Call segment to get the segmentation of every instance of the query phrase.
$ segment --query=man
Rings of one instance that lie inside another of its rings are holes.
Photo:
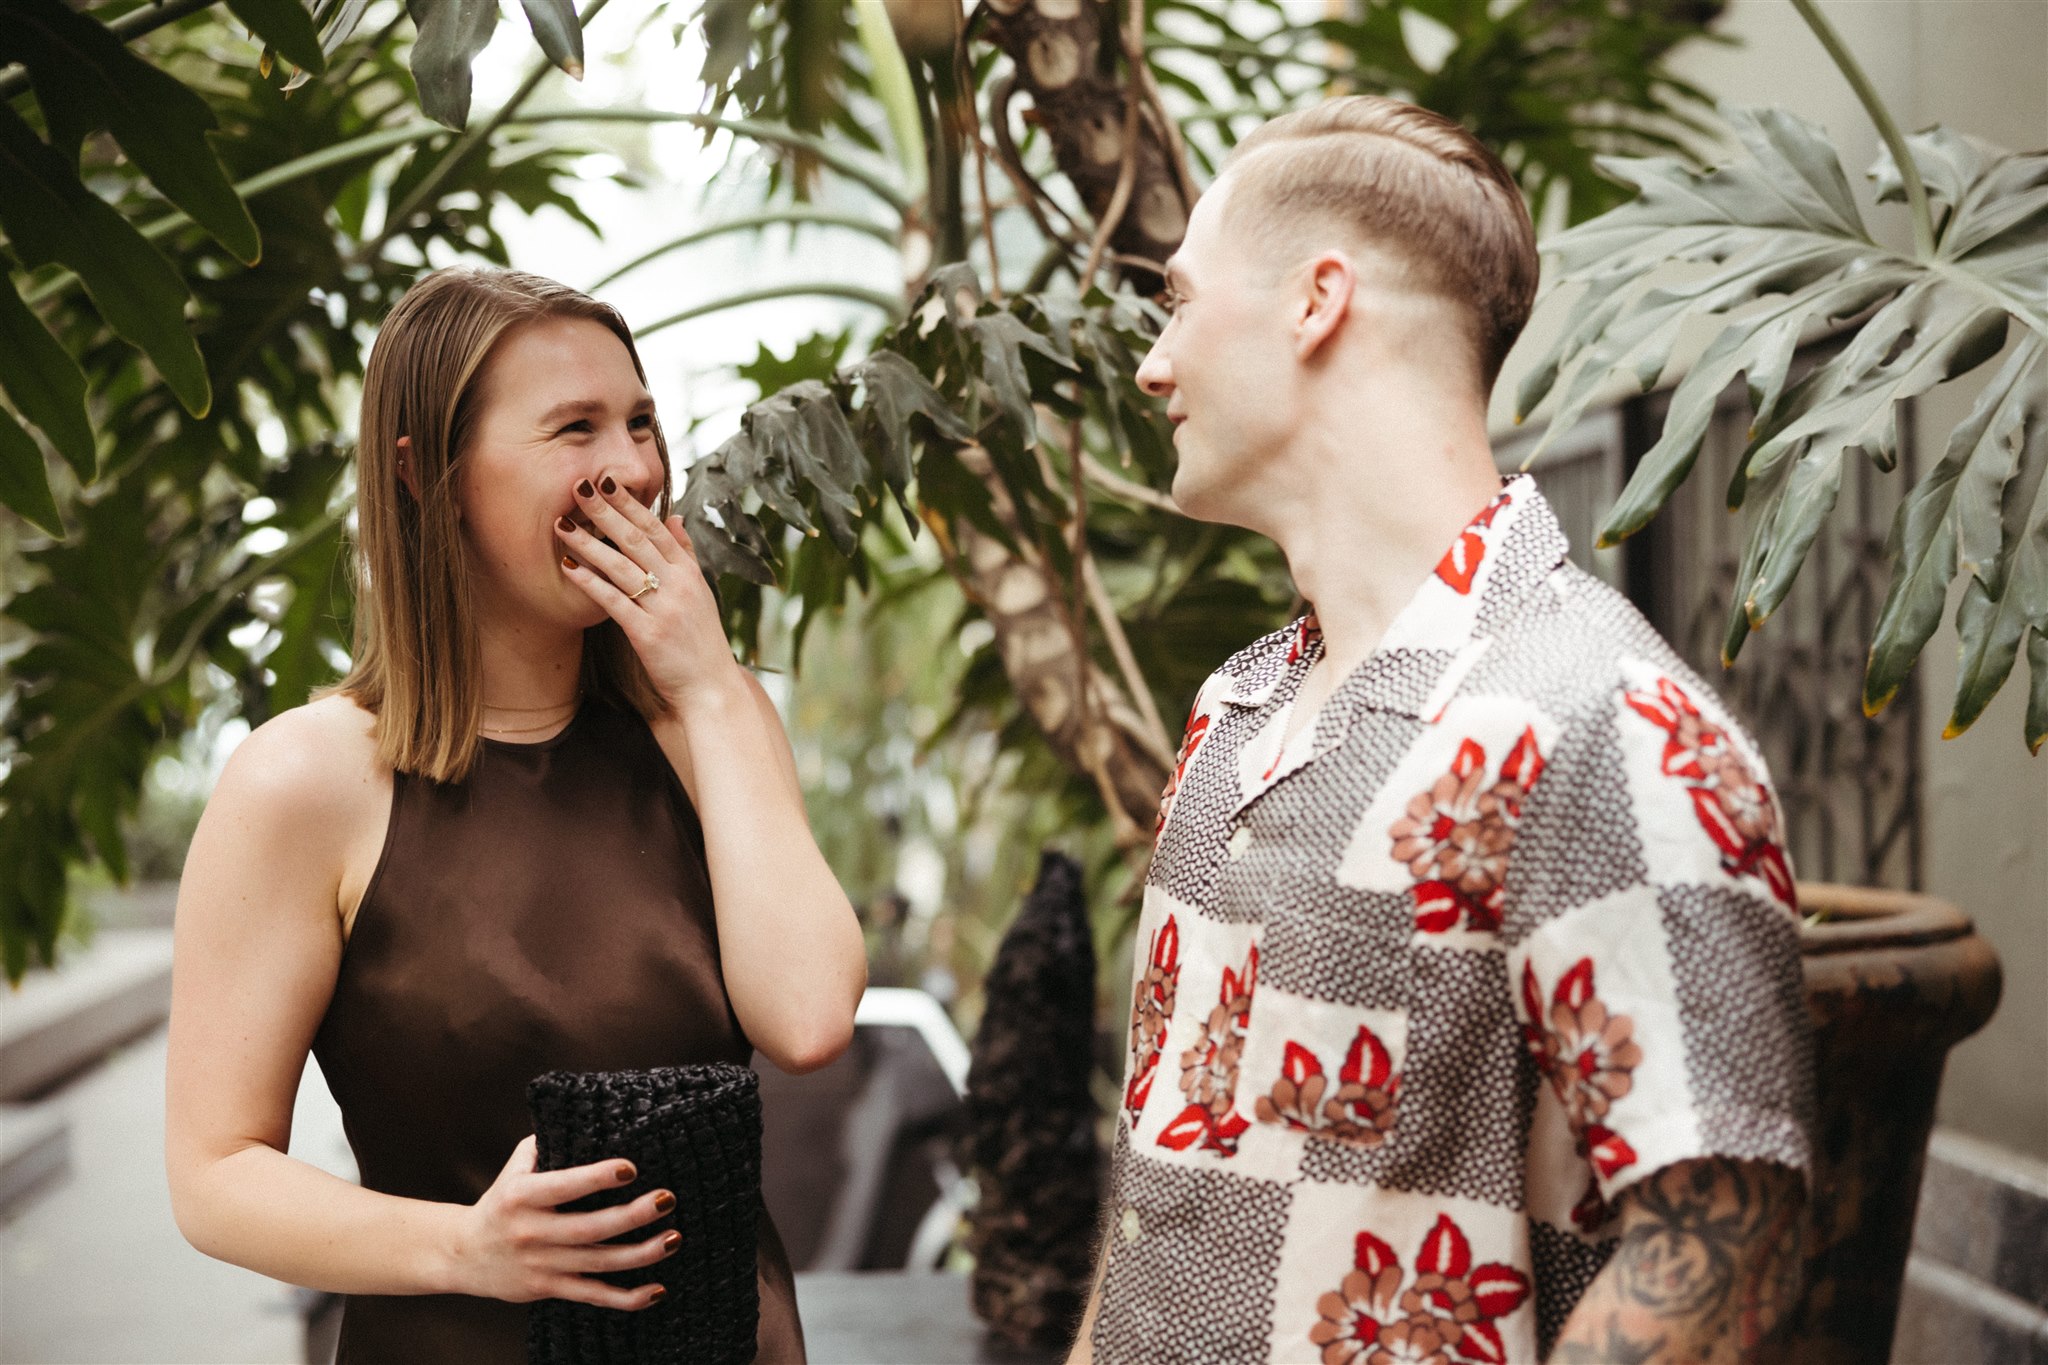
[[[1717,699],[1622,598],[1566,561],[1567,541],[1530,478],[1499,479],[1484,424],[1488,392],[1531,307],[1538,267],[1527,210],[1504,167],[1454,123],[1393,100],[1351,96],[1276,120],[1250,136],[1198,207],[1168,272],[1173,317],[1138,374],[1176,423],[1176,502],[1190,515],[1258,530],[1281,545],[1310,614],[1232,657],[1200,691],[1165,799],[1137,939],[1129,1059],[1100,1273],[1074,1358],[1119,1363],[1742,1360],[1753,1356],[1796,1293],[1811,1084],[1791,876],[1761,758]]]

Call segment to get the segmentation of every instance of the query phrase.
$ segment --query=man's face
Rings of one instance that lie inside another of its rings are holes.
[[[1231,179],[1227,173],[1197,203],[1181,246],[1166,266],[1172,318],[1139,368],[1136,380],[1146,392],[1166,400],[1179,462],[1172,490],[1176,503],[1191,516],[1214,521],[1235,522],[1245,485],[1293,428],[1300,368],[1294,324],[1295,276],[1260,240],[1255,207],[1226,218]]]

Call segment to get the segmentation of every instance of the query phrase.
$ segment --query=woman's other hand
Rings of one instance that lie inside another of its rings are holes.
[[[623,628],[652,682],[672,706],[679,706],[698,686],[736,683],[738,673],[714,597],[699,568],[680,515],[661,519],[608,474],[595,484],[584,479],[572,490],[588,527],[566,517],[556,523],[556,532],[567,552],[563,572]]]
[[[463,1214],[451,1253],[450,1290],[519,1303],[553,1298],[630,1311],[642,1310],[662,1300],[665,1292],[659,1283],[621,1289],[592,1276],[653,1265],[674,1253],[682,1234],[673,1230],[632,1243],[607,1245],[610,1240],[655,1220],[674,1208],[674,1194],[658,1189],[620,1206],[582,1213],[559,1213],[559,1206],[633,1181],[636,1173],[631,1163],[613,1159],[555,1171],[538,1172],[536,1138],[529,1136],[520,1142],[492,1186]]]

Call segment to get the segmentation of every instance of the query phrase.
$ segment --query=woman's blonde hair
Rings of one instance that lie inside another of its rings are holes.
[[[559,318],[589,319],[607,327],[623,343],[643,384],[646,376],[628,327],[615,309],[571,288],[536,275],[501,270],[447,269],[425,276],[406,293],[379,329],[366,369],[361,402],[356,545],[356,608],[353,668],[335,688],[374,714],[379,757],[395,770],[449,783],[467,775],[479,752],[483,707],[480,650],[458,512],[459,469],[480,420],[484,371],[493,348],[509,330],[532,321]],[[583,693],[653,718],[666,708],[618,625],[607,619],[585,632]],[[667,447],[657,421],[653,430],[665,477],[657,514],[666,516],[669,500]],[[408,438],[409,482],[399,476],[399,438]]]
[[[1540,266],[1530,216],[1516,181],[1499,159],[1460,124],[1426,109],[1384,96],[1340,96],[1272,119],[1239,141],[1227,170],[1232,183],[1226,219],[1256,208],[1262,233],[1296,236],[1308,225],[1334,226],[1396,253],[1427,288],[1454,301],[1465,315],[1483,388],[1489,390],[1532,309]]]

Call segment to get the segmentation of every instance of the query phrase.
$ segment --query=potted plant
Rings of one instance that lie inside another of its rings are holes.
[[[1547,242],[1559,268],[1551,287],[1582,290],[1550,351],[1537,360],[1518,392],[1517,414],[1531,412],[1575,364],[1549,431],[1560,432],[1621,374],[1654,386],[1684,326],[1708,318],[1719,332],[1674,388],[1661,436],[1641,460],[1600,534],[1609,545],[1643,528],[1693,468],[1720,393],[1744,374],[1755,416],[1728,495],[1751,525],[1721,651],[1726,664],[1780,605],[1835,503],[1848,461],[1866,457],[1888,471],[1898,459],[1898,404],[2004,357],[1937,462],[1902,499],[1888,545],[1892,579],[1868,654],[1863,700],[1868,715],[1888,704],[1942,618],[1953,579],[1968,574],[1956,616],[1962,662],[1946,736],[1971,725],[2026,652],[2032,676],[2024,739],[2035,752],[2048,735],[2048,441],[2041,400],[2048,373],[2048,152],[2011,153],[1941,127],[1904,137],[1855,60],[1811,0],[1792,0],[1875,122],[1887,150],[1870,173],[1881,201],[1904,201],[1912,222],[1911,249],[1889,247],[1869,233],[1834,150],[1817,127],[1781,110],[1724,110],[1747,155],[1705,173],[1662,159],[1604,161],[1638,197]],[[1802,887],[1807,995],[1818,1032],[1821,1126],[1804,1298],[1792,1333],[1802,1361],[1881,1360],[1888,1357],[1927,1138],[1947,1050],[1990,1018],[2000,992],[1997,958],[1956,907],[1930,897],[1816,883]],[[1795,378],[1793,360],[1803,334],[1832,327],[1840,347]]]

